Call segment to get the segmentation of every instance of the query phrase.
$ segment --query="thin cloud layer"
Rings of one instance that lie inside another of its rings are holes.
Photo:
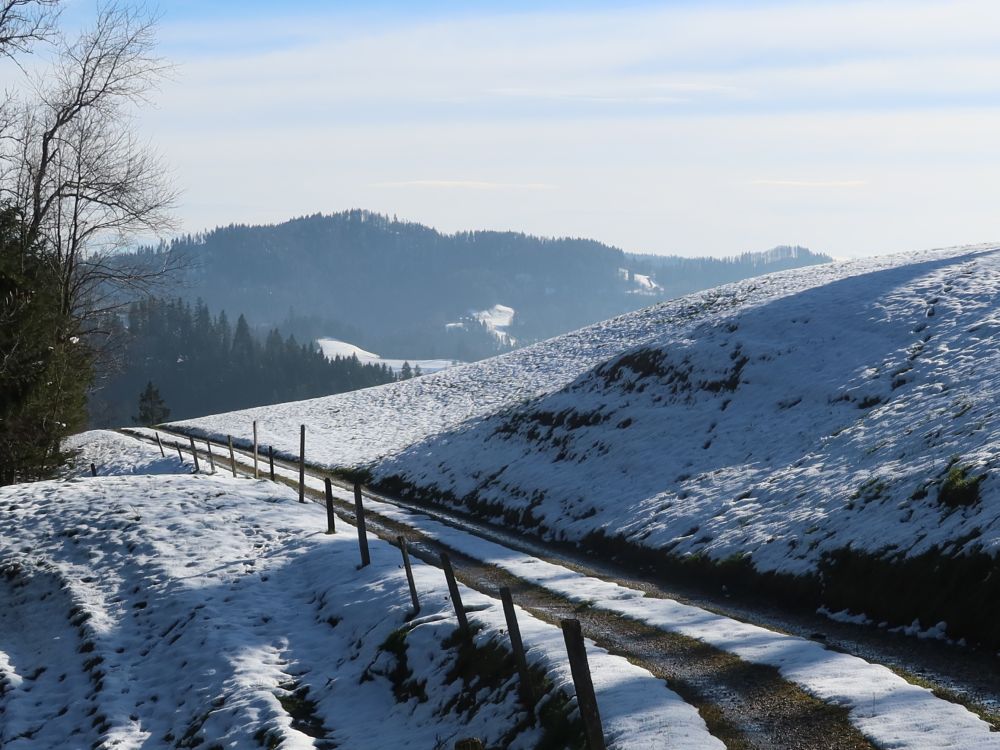
[[[554,190],[557,186],[541,183],[508,183],[466,180],[410,180],[404,181],[375,183],[371,187],[406,188],[455,189],[464,190],[495,190],[504,191],[508,190],[523,191]]]
[[[546,8],[505,12],[503,7],[419,12],[410,7],[252,8],[236,19],[199,19],[197,9],[166,11],[164,52],[179,63],[179,81],[167,87],[145,126],[178,165],[179,181],[187,190],[184,217],[190,230],[237,221],[271,221],[304,213],[363,205],[450,230],[485,227],[593,237],[636,251],[728,254],[783,243],[799,243],[842,256],[993,238],[996,234],[989,195],[1000,155],[995,136],[1000,100],[1000,5],[979,0],[949,3],[909,2],[646,5],[611,11]],[[769,192],[761,187],[830,188],[815,190]]]

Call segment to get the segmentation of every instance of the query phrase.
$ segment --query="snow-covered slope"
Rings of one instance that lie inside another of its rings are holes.
[[[527,400],[559,389],[591,368],[631,348],[653,341],[667,334],[680,335],[703,320],[790,296],[822,285],[899,266],[949,260],[990,249],[984,246],[975,248],[956,248],[822,265],[778,273],[717,288],[653,306],[484,361],[461,366],[413,380],[320,398],[225,413],[174,423],[174,427],[197,434],[211,435],[224,439],[227,434],[244,443],[250,438],[252,421],[259,420],[260,442],[297,456],[300,424],[307,424],[309,460],[319,465],[350,467],[370,465],[421,440]]]
[[[492,657],[489,671],[476,672],[477,656],[468,657],[461,677],[454,619],[442,571],[416,561],[414,573],[422,604],[420,617],[408,621],[410,600],[397,549],[372,538],[372,565],[359,570],[356,532],[349,525],[328,536],[323,507],[297,503],[295,493],[280,485],[218,475],[139,474],[143,466],[164,469],[158,450],[105,433],[89,433],[74,441],[84,465],[101,462],[104,473],[114,466],[122,474],[0,487],[0,747],[11,748],[146,747],[418,748],[453,747],[457,738],[478,735],[491,747],[534,748],[547,729],[527,723],[517,700],[517,684]],[[710,735],[697,712],[646,671],[594,647],[589,657],[611,747],[679,747],[718,750],[722,744]],[[519,613],[528,658],[552,683],[544,701],[573,690],[560,629]],[[475,639],[485,654],[503,654],[503,615],[497,601],[464,589],[470,620],[482,628]]]
[[[552,538],[582,542],[604,552],[638,554],[647,563],[724,564],[770,586],[776,579],[751,576],[774,573],[808,578],[808,597],[797,584],[777,586],[787,595],[908,625],[917,617],[925,629],[947,619],[949,633],[999,643],[986,624],[1000,613],[1000,571],[996,575],[1000,520],[995,394],[1000,390],[1000,248],[976,246],[838,263],[774,274],[647,308],[507,355],[413,381],[325,398],[191,420],[181,426],[200,432],[248,436],[252,418],[261,420],[262,440],[293,456],[298,452],[298,424],[307,424],[309,461],[334,467],[369,466],[376,480],[435,502],[450,502]]]
[[[1000,422],[995,415],[1000,372],[1000,252],[907,265],[842,280],[762,304],[709,316],[692,328],[668,329],[662,337],[594,368],[561,391],[420,444],[378,467],[378,476],[397,474],[416,483],[528,510],[560,537],[577,538],[596,528],[613,528],[656,548],[670,543],[676,553],[705,552],[719,558],[746,551],[762,569],[803,570],[848,536],[857,548],[877,550],[891,545],[917,555],[932,546],[981,532],[987,552],[1000,548],[1000,478],[993,474],[1000,448]],[[937,484],[952,461],[975,475],[988,474],[980,487],[984,500],[959,512],[937,503]]]
[[[694,325],[668,326],[658,337],[594,367],[561,390],[428,439],[378,464],[375,479],[394,478],[432,497],[443,498],[534,529],[548,537],[577,541],[602,535],[685,559],[737,560],[759,571],[794,575],[836,572],[837,558],[867,556],[901,564],[927,558],[960,560],[978,580],[924,580],[928,599],[943,596],[934,586],[949,586],[958,600],[978,583],[989,586],[1000,544],[1000,433],[996,396],[1000,383],[1000,250],[921,257],[751,304],[707,311]]]
[[[77,474],[88,472],[90,463],[94,464],[99,476],[131,474],[173,474],[185,471],[176,453],[163,451],[166,455],[162,457],[159,450],[121,434],[105,430],[93,430],[71,436],[65,442],[64,449],[74,455],[73,470]]]

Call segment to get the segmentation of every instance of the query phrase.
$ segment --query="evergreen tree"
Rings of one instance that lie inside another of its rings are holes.
[[[160,394],[158,389],[153,385],[152,381],[148,381],[146,387],[139,396],[138,409],[139,413],[137,417],[133,417],[133,422],[140,425],[151,426],[165,422],[169,418],[170,412]]]
[[[413,378],[413,372],[411,367],[408,361],[404,361],[403,365],[401,366],[399,380],[407,380]]]
[[[63,460],[61,444],[63,438],[81,426],[84,420],[85,393],[90,383],[90,356],[71,315],[60,308],[61,283],[53,268],[50,250],[38,242],[23,253],[23,224],[14,209],[0,209],[0,485],[48,477]]]

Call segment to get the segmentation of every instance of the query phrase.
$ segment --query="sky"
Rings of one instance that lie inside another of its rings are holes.
[[[590,237],[634,252],[719,256],[795,243],[842,258],[1000,239],[1000,4],[994,0],[825,2],[675,2],[619,4],[584,2],[289,2],[182,0],[160,5],[160,52],[177,67],[136,125],[173,167],[183,231],[192,232],[232,223],[271,223],[306,214],[364,208],[435,226],[438,230],[507,229],[542,235]]]

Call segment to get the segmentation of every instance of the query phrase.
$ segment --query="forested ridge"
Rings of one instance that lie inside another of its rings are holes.
[[[355,210],[329,215],[314,215],[266,226],[229,225],[198,235],[187,235],[146,254],[183,257],[190,265],[182,292],[190,299],[206,298],[214,309],[244,310],[251,324],[277,326],[302,338],[339,337],[387,357],[477,360],[510,348],[471,315],[499,304],[516,310],[509,332],[520,345],[535,342],[665,299],[748,276],[831,260],[802,248],[782,248],[723,259],[630,254],[593,240],[574,238],[542,238],[515,232],[479,231],[444,234],[425,226],[366,211]],[[651,276],[653,286],[637,283],[635,273]]]

